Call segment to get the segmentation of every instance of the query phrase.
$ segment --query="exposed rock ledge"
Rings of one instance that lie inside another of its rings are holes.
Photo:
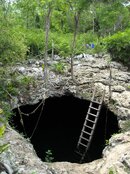
[[[107,146],[104,150],[103,154],[103,158],[92,162],[84,164],[80,164],[65,162],[45,163],[40,160],[36,155],[31,144],[15,131],[9,128],[10,129],[7,129],[6,133],[2,140],[0,140],[0,143],[9,143],[10,145],[8,149],[9,150],[7,150],[1,154],[0,159],[4,164],[10,172],[9,174],[13,173],[12,171],[16,171],[14,173],[21,174],[80,174],[111,174],[108,172],[112,171],[116,173],[113,174],[129,174],[130,170],[130,132],[127,132],[123,134],[118,134],[114,136],[110,139],[109,146]],[[2,173],[5,174],[7,173]]]
[[[24,65],[19,65],[11,68],[12,73],[15,72],[19,72],[19,78],[24,75],[33,76],[36,82],[34,87],[31,83],[28,91],[24,93],[20,91],[18,98],[12,99],[12,108],[17,107],[17,104],[21,105],[25,104],[29,104],[37,103],[39,100],[47,98],[51,96],[59,96],[70,93],[77,97],[87,99],[91,99],[92,93],[95,85],[98,90],[97,98],[101,95],[103,90],[105,90],[105,97],[104,101],[107,106],[114,112],[118,115],[119,120],[123,120],[130,119],[130,72],[128,72],[126,67],[124,67],[120,64],[115,62],[111,62],[111,80],[110,75],[109,60],[108,62],[109,56],[105,55],[99,58],[89,55],[84,55],[84,57],[80,59],[75,58],[74,63],[74,76],[76,83],[71,80],[70,71],[69,72],[70,66],[70,58],[62,61],[65,65],[65,71],[62,75],[55,72],[51,70],[54,64],[61,60],[56,61],[52,61],[48,60],[48,69],[49,67],[48,74],[49,74],[48,81],[48,85],[46,90],[44,87],[44,75],[42,70],[42,66],[43,60],[37,61],[33,60],[23,66]],[[109,91],[111,85],[111,101],[109,101],[110,92]]]
[[[21,105],[26,103],[30,103],[30,104],[38,102],[40,99],[44,99],[50,96],[60,96],[66,94],[71,93],[75,96],[82,98],[90,99],[94,86],[96,86],[98,90],[98,94],[97,99],[105,88],[106,93],[104,101],[107,106],[117,115],[121,127],[123,127],[123,123],[128,121],[130,118],[130,72],[127,72],[126,68],[119,64],[114,62],[111,63],[112,70],[111,89],[112,93],[111,100],[109,103],[110,72],[109,69],[108,61],[102,57],[103,58],[97,58],[87,55],[80,60],[75,59],[74,64],[74,75],[77,83],[73,83],[70,77],[69,68],[69,63],[66,63],[66,70],[64,75],[60,75],[56,74],[50,70],[49,72],[50,76],[49,77],[48,90],[45,89],[44,86],[43,74],[40,61],[35,61],[29,65],[13,67],[13,71],[17,71],[21,74],[34,76],[37,80],[37,84],[35,87],[31,86],[29,91],[27,95],[20,93],[20,95],[12,101],[12,107],[16,107],[18,103]],[[90,163],[84,164],[79,164],[64,162],[60,163],[56,162],[51,164],[43,163],[36,155],[31,144],[20,135],[16,132],[10,128],[8,128],[4,136],[0,141],[0,144],[9,143],[10,145],[8,149],[0,155],[0,159],[2,163],[7,170],[3,174],[9,173],[9,174],[13,173],[24,174],[83,174],[97,174],[95,173],[104,174],[110,174],[110,170],[111,171],[116,174],[126,174],[130,173],[130,132],[121,133],[114,136],[109,140],[109,144],[104,150],[102,159],[94,161]],[[2,166],[0,171],[2,174]]]

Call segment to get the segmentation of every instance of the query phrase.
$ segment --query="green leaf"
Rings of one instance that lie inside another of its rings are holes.
[[[0,136],[1,138],[4,133],[6,128],[4,124],[2,123],[1,122],[2,125],[0,127]]]
[[[10,144],[3,144],[5,145],[1,145],[0,148],[0,154],[6,150],[8,149],[9,145]]]

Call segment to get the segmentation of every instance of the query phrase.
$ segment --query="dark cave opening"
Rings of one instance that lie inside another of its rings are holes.
[[[21,133],[25,135],[25,131],[27,137],[30,137],[32,134],[36,125],[38,118],[40,118],[39,122],[35,131],[31,139],[31,143],[32,143],[37,154],[44,162],[47,150],[51,150],[54,161],[63,161],[74,162],[79,163],[80,159],[79,155],[75,153],[76,147],[86,115],[90,102],[90,101],[84,99],[80,99],[75,97],[71,95],[66,95],[61,97],[51,97],[46,99],[44,104],[39,105],[41,101],[34,105],[25,105],[20,107],[21,114],[19,113],[19,109],[17,108],[12,111],[16,114],[13,115],[10,121],[10,125],[12,126]],[[111,135],[119,131],[118,125],[117,116],[115,115],[108,109],[103,105],[95,131],[87,156],[84,162],[90,162],[94,160],[98,159],[102,157],[102,152],[105,146],[105,141],[109,139]],[[21,121],[21,116],[24,123],[24,131]],[[35,110],[31,115],[27,114]],[[41,112],[41,118],[39,116]],[[26,113],[27,115],[22,114]]]

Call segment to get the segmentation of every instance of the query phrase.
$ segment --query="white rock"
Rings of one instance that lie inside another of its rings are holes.
[[[24,67],[21,67],[17,68],[17,71],[22,74],[25,74],[26,72],[26,68]]]

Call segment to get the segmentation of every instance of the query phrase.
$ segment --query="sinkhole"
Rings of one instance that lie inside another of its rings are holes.
[[[14,115],[12,117],[10,121],[10,125],[21,133],[30,138],[31,136],[31,141],[38,156],[45,162],[46,152],[50,149],[53,157],[54,157],[54,161],[58,162],[63,161],[73,162],[79,163],[81,157],[75,152],[78,141],[88,109],[90,102],[89,100],[82,99],[75,97],[72,95],[65,95],[60,97],[53,97],[47,98],[42,104],[42,101],[34,105],[25,105],[20,107],[13,110]],[[119,131],[117,116],[112,113],[104,104],[101,110],[95,131],[91,144],[84,162],[90,162],[94,160],[98,159],[102,157],[102,152],[105,146],[105,142],[115,133]],[[24,123],[24,129],[23,127]],[[22,123],[23,120],[23,124]]]

